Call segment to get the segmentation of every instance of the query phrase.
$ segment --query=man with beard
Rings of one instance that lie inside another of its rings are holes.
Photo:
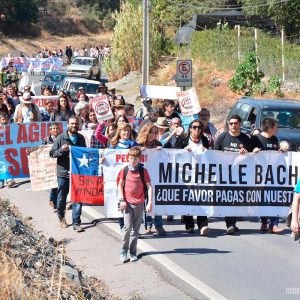
[[[50,156],[57,159],[57,179],[58,183],[57,202],[57,212],[60,223],[60,228],[67,228],[68,226],[65,219],[66,201],[69,190],[69,181],[70,173],[69,175],[70,155],[70,146],[86,147],[85,139],[84,136],[78,133],[79,125],[79,119],[75,116],[71,116],[68,121],[68,130],[57,137],[54,142],[52,148],[50,152]],[[73,229],[78,232],[82,232],[83,228],[80,226],[81,222],[80,218],[81,214],[82,204],[80,203],[73,203],[72,208],[72,221]]]

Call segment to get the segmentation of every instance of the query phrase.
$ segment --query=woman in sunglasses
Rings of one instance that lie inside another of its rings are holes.
[[[175,148],[179,148],[188,150],[189,152],[198,150],[203,151],[209,148],[209,144],[208,139],[204,136],[203,131],[203,125],[201,121],[197,120],[193,120],[189,125],[188,129],[188,133],[184,136],[180,137],[175,144]],[[207,236],[209,231],[208,222],[207,216],[197,216],[197,223],[201,236]],[[187,233],[194,233],[194,225],[195,227],[193,216],[184,216],[184,220]]]

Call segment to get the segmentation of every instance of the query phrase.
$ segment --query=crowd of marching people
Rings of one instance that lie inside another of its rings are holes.
[[[75,48],[70,45],[66,46],[65,50],[61,49],[54,49],[52,50],[47,47],[43,47],[41,50],[34,54],[34,57],[39,58],[59,57],[63,59],[66,58],[67,65],[71,63],[71,58],[73,58],[79,56],[85,56],[98,58],[100,62],[101,61],[105,58],[103,57],[109,56],[111,52],[110,46],[106,44],[105,46],[100,46],[92,45],[89,47],[83,46],[80,48]]]
[[[222,151],[236,152],[242,155],[249,152],[270,151],[288,151],[281,148],[276,135],[278,127],[278,121],[271,117],[266,117],[262,123],[262,128],[252,136],[242,133],[240,129],[242,119],[237,115],[232,115],[228,121],[228,130],[219,133],[216,128],[210,121],[210,111],[203,107],[195,118],[191,118],[189,122],[181,115],[178,104],[171,100],[159,100],[155,103],[150,99],[141,99],[143,106],[137,110],[132,104],[126,102],[123,96],[117,94],[115,89],[109,90],[105,84],[101,83],[98,89],[98,95],[106,95],[110,102],[114,117],[110,120],[98,122],[96,114],[91,105],[91,100],[83,88],[79,88],[74,100],[63,91],[59,91],[57,104],[56,108],[53,100],[47,99],[42,110],[33,101],[33,94],[30,90],[30,86],[25,86],[23,93],[19,92],[16,84],[12,83],[0,90],[0,125],[6,125],[11,123],[50,122],[50,136],[40,143],[45,144],[53,144],[50,156],[57,158],[58,189],[52,189],[48,200],[52,208],[57,214],[62,228],[68,227],[65,217],[65,213],[69,188],[69,146],[87,147],[85,140],[79,131],[88,130],[93,130],[90,147],[102,149],[130,149],[138,146],[140,150],[165,148],[184,149],[188,151],[205,151],[211,149]],[[162,215],[153,217],[147,216],[145,220],[145,234],[155,234],[163,236],[167,234],[164,228]],[[272,233],[280,233],[284,230],[278,226],[279,217],[262,216],[260,230]],[[81,203],[72,203],[72,228],[78,232],[84,231],[81,225]],[[200,236],[207,236],[210,230],[207,216],[197,216],[196,221]],[[233,234],[239,230],[236,217],[226,216],[225,221],[227,234]],[[186,231],[191,234],[195,232],[195,222],[193,216],[182,216]],[[68,127],[66,132],[60,134],[58,122],[67,121]],[[13,187],[15,183],[14,178],[9,178],[6,183],[7,187]],[[119,218],[120,229],[124,231],[124,218]],[[140,197],[145,197],[146,190],[141,189]],[[5,181],[0,181],[0,189],[5,186]],[[174,216],[168,216],[167,221],[172,222]],[[292,220],[292,228],[296,228],[296,221]],[[139,153],[135,151],[132,157],[138,157]],[[124,195],[119,202],[126,202]],[[137,171],[134,166],[129,171]],[[298,185],[296,192],[300,189]],[[148,206],[148,211],[152,210]]]

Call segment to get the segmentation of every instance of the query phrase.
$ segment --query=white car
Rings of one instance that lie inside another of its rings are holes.
[[[101,75],[101,71],[100,64],[98,58],[92,57],[82,57],[78,56],[73,59],[72,64],[67,67],[67,75],[70,76],[82,77],[90,79],[92,79],[94,76],[96,80],[100,80]]]
[[[74,94],[75,95],[79,88],[79,87],[83,87],[85,90],[86,94],[97,94],[97,90],[100,84],[100,82],[99,81],[91,80],[80,78],[69,77],[65,77],[64,81],[62,82],[61,89],[62,89],[67,92],[68,90],[73,98]]]

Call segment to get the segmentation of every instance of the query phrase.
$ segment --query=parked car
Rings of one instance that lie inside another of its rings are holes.
[[[41,94],[43,93],[43,89],[46,87],[50,87],[53,94],[56,94],[57,92],[61,87],[61,85],[64,79],[67,75],[67,73],[65,72],[60,72],[56,71],[56,72],[47,73],[41,80],[40,78],[41,84]]]
[[[295,99],[256,99],[249,97],[241,97],[228,114],[226,125],[227,126],[229,120],[232,115],[240,115],[242,122],[241,127],[241,131],[250,134],[252,130],[258,128],[260,129],[262,120],[266,117],[272,117],[278,120],[279,127],[277,135],[280,142],[287,142],[289,146],[289,151],[298,151],[300,146],[300,101]]]
[[[101,75],[101,71],[100,64],[98,58],[92,57],[82,57],[78,56],[73,59],[72,64],[68,66],[67,71],[67,75],[70,76],[84,77],[85,78],[92,79],[94,76],[96,80],[100,80]]]
[[[100,84],[100,81],[90,80],[82,78],[66,77],[63,82],[61,86],[62,89],[67,92],[70,92],[72,99],[75,96],[77,91],[78,91],[79,87],[83,87],[84,88],[87,95],[93,95],[97,94],[97,90]]]

